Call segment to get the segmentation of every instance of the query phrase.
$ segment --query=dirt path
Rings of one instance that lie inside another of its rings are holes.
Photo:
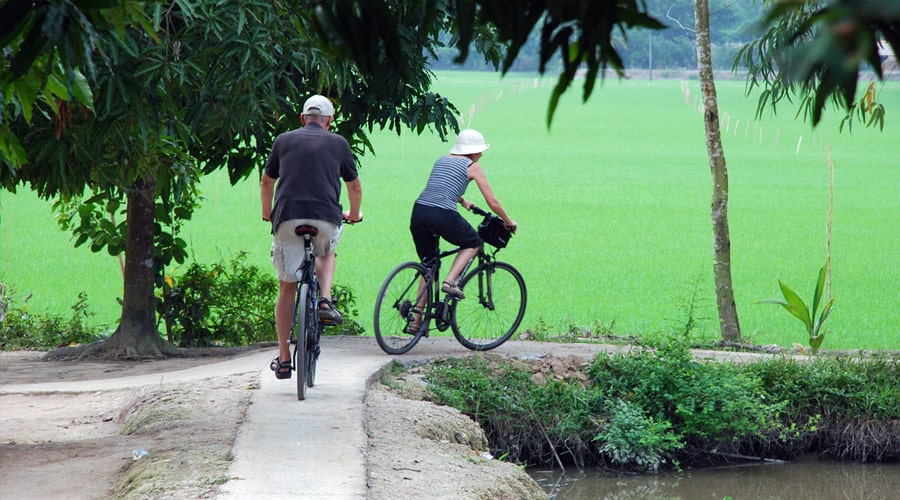
[[[294,381],[276,381],[266,365],[275,352],[274,344],[246,348],[191,350],[188,357],[146,362],[41,362],[41,352],[0,352],[0,491],[4,498],[276,498],[309,495],[349,498],[540,498],[546,496],[517,466],[492,459],[477,425],[454,410],[408,399],[377,383],[380,370],[394,360],[412,364],[440,356],[473,355],[450,338],[425,338],[408,354],[397,358],[382,354],[371,337],[325,337],[317,382],[307,401],[297,402]],[[533,359],[552,357],[561,370],[574,369],[598,352],[628,349],[607,345],[510,341],[491,353]],[[762,355],[709,352],[696,352],[700,357],[758,357]]]
[[[451,339],[424,339],[411,353],[401,357],[384,356],[371,338],[326,337],[318,382],[305,403],[296,401],[294,381],[275,381],[265,365],[275,348],[271,345],[191,352],[191,357],[142,362],[42,362],[40,353],[24,352],[0,353],[0,489],[7,498],[152,498],[247,497],[240,491],[266,491],[252,487],[249,477],[270,477],[274,491],[289,493],[299,481],[279,481],[278,469],[289,475],[296,473],[296,441],[286,441],[289,452],[273,452],[273,441],[256,441],[240,436],[267,426],[271,413],[255,417],[253,411],[273,402],[290,411],[278,411],[295,429],[314,408],[328,416],[358,412],[344,428],[329,428],[297,439],[326,441],[320,450],[333,450],[335,464],[358,461],[361,465],[347,482],[351,496],[375,498],[434,497],[437,491],[470,498],[526,497],[540,493],[518,467],[486,458],[486,444],[480,441],[471,420],[446,408],[402,398],[385,390],[367,391],[371,376],[390,361],[416,362],[436,356],[471,354]],[[534,358],[551,351],[558,356],[576,354],[587,357],[610,346],[510,342],[493,352]],[[254,472],[235,474],[235,468],[246,454],[257,453],[274,475]],[[364,373],[355,373],[350,367],[372,362]],[[149,454],[135,461],[132,454],[143,450]],[[328,443],[348,443],[348,452]],[[320,493],[335,487],[333,477]],[[439,429],[457,429],[450,436]],[[330,460],[321,451],[318,462]]]
[[[196,369],[245,355],[248,348],[221,352],[224,357],[206,356],[147,362],[41,362],[41,352],[0,352],[0,497],[23,499],[99,499],[114,496],[112,490],[131,470],[145,472],[150,461],[133,461],[134,450],[154,450],[155,463],[181,470],[180,476],[194,476],[193,485],[184,485],[189,496],[213,490],[226,469],[233,441],[250,398],[253,385],[258,383],[258,372],[230,373],[200,373]],[[208,473],[202,468],[211,462],[215,464]]]

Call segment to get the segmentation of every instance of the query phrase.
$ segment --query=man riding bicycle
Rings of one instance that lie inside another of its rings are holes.
[[[334,107],[330,100],[320,95],[314,95],[305,102],[301,116],[302,128],[280,134],[275,140],[261,179],[262,220],[271,222],[274,237],[271,256],[280,283],[275,313],[279,344],[279,357],[271,364],[277,378],[288,380],[291,376],[291,360],[289,338],[298,278],[296,272],[303,258],[303,240],[295,235],[294,228],[302,223],[318,227],[318,234],[314,239],[314,252],[316,256],[316,272],[320,286],[319,317],[329,324],[341,324],[342,317],[330,299],[336,265],[334,250],[340,239],[343,220],[353,223],[362,220],[360,210],[362,191],[356,164],[346,139],[329,131],[334,116]],[[342,179],[347,188],[350,210],[342,212],[340,201]]]

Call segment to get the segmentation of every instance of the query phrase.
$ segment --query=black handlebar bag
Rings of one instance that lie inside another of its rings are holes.
[[[502,219],[497,217],[491,217],[490,219],[480,224],[477,232],[481,239],[486,243],[497,248],[505,248],[510,240],[512,233],[505,227]]]

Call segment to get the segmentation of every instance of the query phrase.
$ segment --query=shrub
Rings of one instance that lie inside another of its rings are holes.
[[[278,280],[270,273],[261,271],[258,267],[246,264],[246,253],[239,253],[227,266],[221,263],[210,265],[191,263],[183,275],[166,277],[159,293],[158,312],[164,324],[169,342],[184,347],[220,345],[228,346],[247,345],[277,338],[274,313],[274,306],[278,291]],[[346,317],[343,325],[327,327],[324,334],[361,334],[364,328],[354,319],[358,314],[355,295],[349,287],[337,285],[332,290],[333,301]]]
[[[779,415],[783,405],[763,399],[758,379],[730,365],[694,361],[683,340],[675,340],[655,350],[612,356],[602,354],[596,357],[588,370],[588,383],[576,378],[561,380],[557,377],[545,377],[538,384],[531,377],[531,367],[524,363],[488,362],[486,355],[467,360],[448,360],[432,365],[427,375],[436,402],[453,406],[477,420],[483,427],[497,454],[509,454],[511,460],[545,464],[563,457],[577,465],[602,461],[604,457],[625,468],[653,471],[666,461],[678,462],[693,457],[698,450],[717,449],[719,454],[739,452],[750,437],[759,437],[780,425]]]
[[[613,411],[607,423],[594,439],[602,443],[598,450],[609,456],[613,462],[621,465],[655,473],[666,460],[665,457],[682,446],[678,437],[672,430],[671,424],[667,421],[659,421],[645,415],[642,409],[634,403],[619,399],[609,404]]]
[[[30,295],[23,300],[21,305],[17,305],[12,293],[7,294],[4,287],[0,286],[0,347],[4,350],[43,350],[75,344],[84,344],[101,340],[104,336],[105,330],[101,326],[88,326],[88,319],[94,315],[87,307],[87,295],[84,291],[79,293],[77,302],[71,307],[72,315],[68,318],[58,314],[31,314],[27,305]]]
[[[178,280],[167,276],[164,281],[158,306],[158,311],[164,323],[168,341],[180,346],[211,345],[213,336],[208,320],[211,312],[210,308],[212,301],[212,289],[218,269],[210,270],[194,262]]]
[[[695,360],[682,338],[659,345],[656,350],[639,350],[617,355],[599,354],[587,369],[588,378],[545,376],[545,362],[530,363],[482,353],[468,358],[433,361],[425,370],[432,401],[456,407],[477,421],[485,431],[495,455],[507,455],[512,461],[534,465],[562,464],[562,459],[579,466],[609,461],[625,469],[654,471],[665,463],[698,465],[726,463],[751,457],[791,459],[810,451],[842,460],[884,462],[900,458],[900,362],[884,357],[869,359],[827,357],[800,362],[789,359],[775,359],[739,364]]]
[[[261,272],[257,267],[245,264],[246,254],[240,253],[226,266],[221,263],[210,265],[192,263],[182,276],[167,276],[159,293],[158,312],[165,325],[166,333],[169,341],[182,347],[221,345],[246,345],[275,338],[274,303],[278,288],[277,280],[269,274]]]
[[[576,381],[552,380],[539,384],[532,380],[528,364],[503,360],[496,356],[488,355],[469,358],[440,360],[430,365],[426,374],[434,401],[455,407],[477,421],[483,428],[495,455],[506,455],[509,460],[520,463],[545,464],[565,460],[580,467],[599,458],[592,441],[598,430],[601,401],[594,395],[592,390]]]
[[[900,441],[896,438],[900,422],[900,362],[883,358],[859,359],[848,357],[818,357],[806,363],[793,360],[775,360],[747,365],[746,370],[762,381],[765,399],[785,402],[782,426],[800,425],[802,431],[784,438],[785,444],[801,450],[815,442],[819,453],[843,460],[882,462],[900,457]]]
[[[604,403],[593,390],[576,381],[550,379],[540,384],[532,380],[530,368],[526,363],[503,360],[493,354],[467,358],[438,360],[429,365],[426,374],[432,399],[437,403],[452,406],[475,419],[483,428],[495,455],[506,455],[514,462],[536,464],[561,463],[562,459],[581,467],[588,463],[599,461],[599,451],[592,443],[600,431],[604,415]]]
[[[684,342],[677,339],[661,346],[657,350],[611,356],[598,356],[589,369],[589,377],[606,399],[632,402],[642,409],[651,421],[670,423],[675,434],[688,447],[717,448],[724,453],[736,451],[741,440],[749,436],[765,434],[776,421],[783,405],[769,402],[759,397],[761,389],[758,379],[743,373],[732,365],[695,361]]]

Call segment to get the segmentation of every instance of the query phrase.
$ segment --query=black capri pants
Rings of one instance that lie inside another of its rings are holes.
[[[410,229],[419,259],[424,262],[434,258],[439,254],[438,236],[444,239],[450,244],[464,248],[476,248],[482,246],[482,241],[476,231],[466,219],[459,212],[416,203],[413,208],[410,221]]]

